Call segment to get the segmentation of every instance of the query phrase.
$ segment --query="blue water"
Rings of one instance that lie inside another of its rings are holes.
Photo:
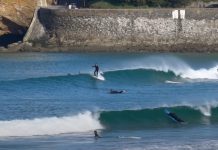
[[[218,54],[177,54],[167,53],[163,54],[159,53],[150,54],[146,53],[14,53],[12,54],[0,54],[0,149],[85,149],[122,149],[126,150],[131,149],[146,149],[150,150],[169,149],[177,150],[196,149],[218,149],[218,137],[217,133],[218,125]],[[92,77],[93,71],[92,65],[98,63],[105,79],[105,81],[98,80]],[[186,122],[183,124],[173,121],[165,112],[165,108],[172,112]],[[119,90],[125,90],[127,93],[119,94],[110,94],[110,89]],[[102,138],[97,139],[93,138],[93,131],[97,129]]]

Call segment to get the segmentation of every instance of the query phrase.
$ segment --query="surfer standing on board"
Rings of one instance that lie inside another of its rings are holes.
[[[93,66],[91,66],[95,68],[94,72],[94,76],[98,76],[99,68],[100,67],[96,64]]]

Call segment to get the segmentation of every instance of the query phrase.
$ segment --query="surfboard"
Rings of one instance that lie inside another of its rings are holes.
[[[181,84],[182,82],[175,81],[167,80],[166,79],[165,83],[172,84]]]
[[[105,81],[105,79],[103,75],[101,74],[103,73],[99,73],[98,76],[92,75],[91,76],[96,79],[103,81]]]
[[[133,136],[118,136],[119,139],[137,139],[135,140],[140,139],[141,139],[141,137]]]

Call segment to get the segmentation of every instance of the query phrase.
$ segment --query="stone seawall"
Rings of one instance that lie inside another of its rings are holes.
[[[40,8],[37,17],[32,27],[33,28],[27,35],[29,37],[24,39],[31,44],[35,49],[39,48],[43,50],[57,50],[80,51],[173,51],[182,52],[186,51],[191,52],[218,52],[218,9],[185,9],[185,19],[183,19],[181,15],[177,15],[178,19],[173,19],[172,14],[173,9],[155,9],[123,10],[92,10],[86,9],[74,10],[70,10],[62,8],[56,9]],[[31,49],[27,46],[26,50]]]

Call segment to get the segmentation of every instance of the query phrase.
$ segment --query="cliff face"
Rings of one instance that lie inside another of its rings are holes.
[[[0,0],[0,47],[2,46],[6,46],[9,44],[19,41],[21,41],[27,30],[31,22],[35,8],[37,4],[37,0]]]
[[[31,21],[35,7],[36,7],[36,0],[24,0],[26,1],[20,0],[1,0],[0,3],[0,36],[4,34],[10,34],[8,33],[17,34],[25,34],[22,32],[25,32],[31,22]]]

